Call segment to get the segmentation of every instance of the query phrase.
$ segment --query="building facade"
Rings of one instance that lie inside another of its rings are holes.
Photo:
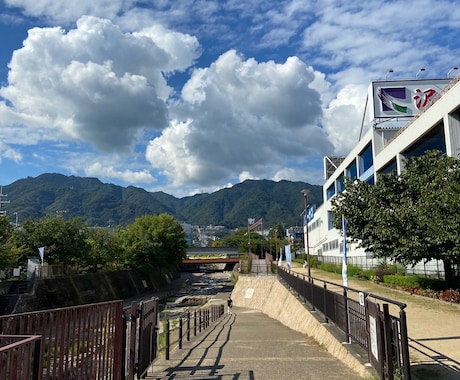
[[[450,80],[374,82],[370,86],[368,98],[370,103],[369,112],[371,127],[346,157],[324,157],[325,182],[323,188],[323,204],[316,209],[314,217],[308,224],[310,254],[321,262],[341,263],[343,255],[343,239],[341,231],[332,227],[333,217],[331,211],[331,199],[344,188],[344,178],[359,179],[374,185],[379,173],[388,173],[394,170],[399,174],[404,168],[404,161],[410,157],[422,155],[428,150],[436,149],[450,156],[458,157],[460,153],[460,76]],[[373,268],[379,263],[373,257],[372,252],[366,252],[355,244],[348,243],[347,248],[348,263],[365,268]],[[421,263],[408,271],[435,275],[443,272],[442,262],[432,262],[425,264]]]

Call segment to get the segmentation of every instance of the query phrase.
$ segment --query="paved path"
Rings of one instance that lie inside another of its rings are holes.
[[[213,327],[203,332],[184,344],[183,349],[172,352],[169,361],[162,359],[155,361],[148,373],[147,379],[156,379],[245,380],[278,380],[282,379],[341,380],[345,379],[350,380],[361,379],[357,374],[306,336],[290,329],[259,311],[243,308],[233,307],[233,315],[224,317]],[[221,303],[225,302],[226,296],[221,294]]]
[[[411,372],[414,379],[433,380],[437,379],[450,380],[460,380],[460,305],[409,294],[409,293],[389,288],[385,286],[362,280],[349,278],[348,287],[371,293],[401,302],[407,305],[405,310],[407,319],[411,365]],[[342,283],[341,275],[326,272],[312,268],[311,273],[312,277],[340,284]],[[307,275],[308,270],[303,268],[298,263],[293,263],[293,271]]]

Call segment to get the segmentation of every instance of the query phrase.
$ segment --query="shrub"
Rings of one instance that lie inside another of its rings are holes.
[[[419,277],[417,276],[412,276],[390,275],[384,275],[383,278],[383,282],[386,284],[399,287],[408,289],[418,287],[420,286]]]
[[[324,271],[340,274],[338,273],[341,273],[341,268],[338,266],[334,264],[330,263],[324,263],[320,265],[319,268],[320,269]]]
[[[370,280],[375,276],[376,272],[376,270],[370,269],[368,270],[364,270],[362,273],[362,275],[365,279]]]
[[[362,277],[363,270],[359,267],[352,265],[347,265],[347,273],[349,277]]]
[[[448,289],[444,291],[441,291],[438,298],[444,301],[455,303],[460,303],[460,291],[451,289]]]

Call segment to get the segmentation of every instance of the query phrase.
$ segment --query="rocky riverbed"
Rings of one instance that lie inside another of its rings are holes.
[[[231,272],[196,272],[192,273],[182,273],[180,279],[182,286],[176,293],[161,301],[163,312],[167,312],[169,317],[173,315],[182,313],[189,309],[201,306],[207,303],[215,297],[217,293],[231,292],[233,288],[231,280]]]

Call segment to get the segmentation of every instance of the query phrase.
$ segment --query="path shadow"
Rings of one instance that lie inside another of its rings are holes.
[[[409,347],[416,351],[427,358],[427,362],[423,362],[411,365],[411,373],[416,379],[425,380],[439,379],[448,380],[460,380],[460,362],[428,346],[422,342],[441,340],[456,340],[460,339],[460,336],[453,336],[451,337],[427,338],[421,338],[415,339],[409,338]]]
[[[460,380],[460,372],[454,370],[443,365],[435,363],[428,363],[426,364],[419,364],[411,365],[411,372],[412,380],[440,380],[438,379],[447,380]]]
[[[229,342],[233,326],[235,324],[237,316],[234,314],[222,319],[214,326],[201,336],[198,341],[194,341],[192,346],[190,346],[180,362],[176,365],[167,369],[167,379],[179,379],[190,376],[197,378],[197,373],[200,373],[200,379],[207,380],[218,380],[223,378],[222,371],[224,367],[221,363],[222,354],[225,347]],[[251,379],[252,377],[246,373],[231,373],[233,374],[225,374],[225,378],[229,378],[230,375],[232,379],[236,380],[244,376]],[[202,349],[202,355],[197,359],[191,360],[191,355],[193,351],[195,353]],[[209,365],[209,359],[213,359],[213,363]]]

